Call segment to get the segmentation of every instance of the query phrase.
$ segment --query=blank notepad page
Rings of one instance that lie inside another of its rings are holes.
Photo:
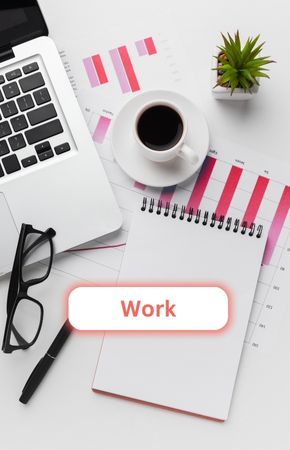
[[[266,233],[259,227],[245,228],[233,220],[216,221],[210,214],[205,221],[202,213],[199,219],[177,211],[176,218],[172,218],[172,210],[167,210],[168,216],[163,215],[166,210],[154,207],[152,213],[148,211],[148,200],[145,211],[139,210],[135,215],[130,231],[120,275],[120,282],[145,284],[156,283],[164,284],[201,283],[220,284],[225,287],[230,294],[231,308],[229,324],[223,331],[209,333],[203,332],[128,333],[106,334],[101,351],[93,384],[93,389],[184,411],[222,420],[227,419],[247,326],[259,273],[266,240]]]

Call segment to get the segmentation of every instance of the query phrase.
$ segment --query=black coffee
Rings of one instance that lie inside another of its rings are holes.
[[[179,141],[183,133],[183,122],[178,112],[169,106],[163,105],[156,105],[149,108],[141,114],[137,124],[137,132],[140,139],[143,144],[152,150],[161,151],[167,150],[175,146]]]

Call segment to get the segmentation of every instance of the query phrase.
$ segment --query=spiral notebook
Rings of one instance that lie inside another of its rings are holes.
[[[222,332],[208,333],[129,333],[116,335],[107,333],[104,339],[92,387],[95,390],[221,420],[227,419],[247,327],[266,241],[266,232],[261,225],[243,223],[230,217],[218,217],[208,212],[195,211],[166,204],[164,209],[162,203],[144,198],[143,203],[133,219],[124,256],[120,277],[121,283],[177,283],[190,282],[220,284],[226,287],[231,296],[230,323]]]

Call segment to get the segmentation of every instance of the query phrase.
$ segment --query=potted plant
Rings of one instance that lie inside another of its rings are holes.
[[[218,99],[245,100],[252,98],[259,90],[259,78],[270,78],[266,73],[268,69],[264,67],[273,62],[268,56],[262,57],[260,54],[264,46],[265,42],[258,44],[260,34],[254,38],[248,38],[244,46],[242,48],[239,32],[238,30],[233,37],[228,33],[228,37],[221,33],[223,40],[223,45],[217,47],[219,51],[214,60],[213,75],[213,86],[212,90],[214,97]]]

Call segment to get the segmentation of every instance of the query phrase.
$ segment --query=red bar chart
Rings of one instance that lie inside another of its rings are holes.
[[[128,79],[132,93],[137,91],[141,89],[140,88],[130,57],[126,46],[123,46],[118,48],[118,49],[124,69]]]
[[[98,54],[99,55],[94,55],[93,54],[92,59],[100,84],[104,84],[108,82],[108,80],[102,61],[100,55]]]
[[[83,65],[84,65],[89,82],[92,88],[99,86],[108,82],[108,80],[103,63],[99,54],[97,54],[83,59]]]
[[[105,54],[96,53],[91,56],[82,57],[81,59],[90,87],[95,88],[108,83],[113,84],[116,80],[123,94],[140,91],[140,83],[139,79],[142,73],[146,70],[138,57],[139,56],[152,56],[158,53],[156,44],[152,36],[150,36],[132,43],[137,50],[138,55],[136,59],[136,52],[132,51],[132,45],[121,45],[115,48],[109,49],[104,51]],[[109,55],[109,61],[106,60]]]
[[[156,54],[157,52],[156,46],[152,37],[147,37],[149,38],[142,39],[135,42],[135,45],[139,56],[143,56],[148,55],[150,56]]]
[[[289,210],[290,206],[290,186],[285,186],[280,200],[277,208],[269,231],[268,238],[264,255],[263,261],[263,265],[266,265],[270,263],[273,253],[281,232]]]
[[[102,115],[100,116],[93,134],[93,138],[94,142],[101,144],[103,143],[109,128],[111,121],[111,119]]]
[[[269,182],[269,179],[262,176],[259,176],[253,191],[242,221],[247,223],[247,226],[251,226],[251,224],[255,221],[256,217],[257,214],[261,204],[264,197],[265,192]]]
[[[195,184],[193,190],[186,207],[186,212],[190,212],[189,211],[191,207],[195,213],[197,209],[198,209],[209,181],[217,159],[207,156],[203,165],[201,169]]]
[[[248,228],[253,223],[259,224],[264,221],[263,211],[259,214],[260,209],[263,202],[268,204],[267,208],[271,208],[272,214],[271,224],[263,260],[263,265],[269,265],[281,234],[290,208],[290,186],[285,186],[282,194],[278,197],[267,197],[267,189],[270,183],[274,183],[268,178],[257,174],[253,188],[249,191],[245,190],[244,185],[239,185],[240,180],[243,172],[246,180],[247,174],[246,170],[233,164],[224,176],[224,167],[221,173],[218,169],[214,176],[214,182],[222,183],[222,192],[214,199],[217,205],[215,211],[217,217],[226,216],[230,207],[233,207],[232,202],[234,195],[237,194],[237,202],[240,195],[247,195],[244,210],[240,216],[240,210],[237,211],[237,217],[242,217],[241,222],[247,222]],[[202,201],[207,199],[206,189],[213,180],[213,171],[216,166],[220,170],[220,161],[213,156],[207,156],[189,195],[189,198],[186,205],[186,213],[192,208],[194,213],[199,209]],[[165,187],[160,190],[159,198],[164,208],[168,201],[172,205],[175,201],[175,195],[178,189],[178,198],[184,188],[174,185]],[[134,181],[134,187],[141,191],[145,191],[147,186],[139,182]],[[272,204],[276,205],[274,210]],[[179,205],[180,200],[176,200]],[[269,222],[269,217],[265,219]]]
[[[263,260],[263,265],[269,265],[290,208],[290,186],[285,186],[281,197],[277,203],[277,207],[270,228],[267,243]],[[217,161],[214,157],[207,156],[198,176],[186,207],[186,213],[191,207],[195,213],[205,195],[205,191],[211,179],[212,173]],[[216,213],[217,217],[223,216],[227,215],[228,210],[231,204],[233,197],[237,190],[240,179],[243,172],[242,168],[235,166],[231,166],[230,170],[224,183],[223,189],[221,194],[217,201]],[[270,181],[269,179],[263,176],[257,176],[254,188],[250,195],[242,221],[247,222],[248,228],[253,222],[257,222],[257,216],[261,205],[265,198],[265,194]],[[175,191],[168,188],[164,188],[161,193],[160,199],[165,199],[170,202]]]
[[[139,182],[135,181],[134,183],[134,187],[140,190],[144,191],[146,189],[146,185],[143,184]]]
[[[290,186],[285,186],[281,198],[277,201],[277,205],[270,228],[266,247],[263,260],[263,265],[270,264],[272,256],[280,236],[290,208]],[[191,207],[195,213],[199,207],[201,202],[204,197],[206,189],[211,179],[212,173],[215,166],[218,161],[214,157],[207,156],[195,183],[186,207],[186,213]],[[243,217],[242,222],[246,222],[249,228],[253,222],[258,223],[258,214],[262,203],[267,200],[265,196],[270,180],[266,177],[258,175],[252,192],[249,193],[249,199]],[[243,172],[242,168],[232,165],[225,181],[219,180],[224,184],[222,192],[217,201],[216,213],[217,217],[223,216],[227,215],[228,210],[231,204],[233,197],[237,191],[240,179]],[[170,188],[164,188],[161,193],[160,199],[166,199],[166,201],[171,201],[174,194],[173,186]]]
[[[215,212],[218,218],[227,214],[229,208],[236,189],[242,172],[241,168],[236,166],[232,166],[225,184]]]
[[[122,46],[115,49],[110,50],[109,52],[113,65],[121,90],[124,94],[130,92],[135,92],[140,90],[140,88],[134,68],[129,54],[126,46]]]
[[[174,185],[175,186],[171,186],[163,188],[161,192],[159,200],[162,201],[162,205],[165,206],[167,202],[171,203],[175,190],[176,190],[176,186]]]

